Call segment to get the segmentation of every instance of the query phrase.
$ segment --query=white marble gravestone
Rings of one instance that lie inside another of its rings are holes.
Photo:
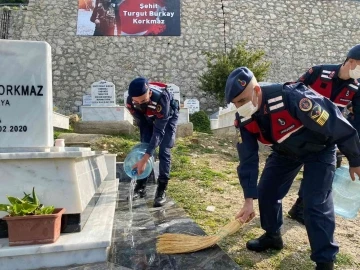
[[[52,80],[51,57],[51,48],[49,44],[45,42],[34,42],[2,40],[0,44],[0,143],[0,147],[48,147],[53,146],[52,109]]]
[[[129,97],[128,91],[125,91],[124,94],[124,105],[126,106],[128,95]]]
[[[115,97],[116,99],[115,92],[115,86],[112,82],[108,82],[104,80],[101,80],[103,81],[96,82],[91,85],[92,106],[115,106],[116,104]]]
[[[35,41],[16,41],[0,40],[0,100],[5,100],[5,105],[0,107],[1,130],[0,135],[0,175],[2,175],[3,186],[0,190],[0,203],[7,203],[6,195],[17,196],[22,196],[24,191],[28,191],[35,187],[39,195],[43,199],[43,203],[66,208],[66,213],[82,213],[98,187],[108,174],[104,153],[97,153],[88,148],[54,147],[52,118],[53,114],[51,79],[51,48],[48,43]],[[0,212],[0,218],[7,213]]]
[[[111,106],[105,107],[97,106],[99,107],[87,106],[83,106],[82,108],[81,106],[82,120],[83,122],[100,121],[102,122],[107,121],[128,121],[129,123],[133,123],[133,118],[129,111],[127,110],[125,106]]]
[[[180,105],[180,89],[177,85],[173,84],[167,84],[167,88],[169,92],[173,94],[174,99],[178,100]]]
[[[119,106],[116,104],[115,87],[113,83],[105,81],[100,81],[92,84],[92,101],[91,106],[81,106],[82,122],[99,122],[127,121],[133,124],[133,118],[127,109],[123,106]]]
[[[186,99],[184,102],[184,108],[188,108],[189,110],[189,114],[192,114],[199,111],[200,110],[200,106],[199,101],[198,99]]]
[[[83,98],[82,106],[91,106],[92,104],[92,96],[90,95],[84,95]]]
[[[106,261],[107,254],[110,244],[114,210],[116,194],[116,182],[114,178],[115,158],[114,154],[106,157],[107,152],[99,152],[93,151],[89,148],[67,147],[53,147],[53,130],[51,118],[53,114],[51,83],[51,47],[45,42],[0,40],[0,118],[1,122],[0,143],[0,172],[1,178],[0,203],[8,203],[7,196],[22,197],[34,187],[41,202],[45,205],[52,205],[58,208],[65,208],[65,213],[62,218],[62,233],[57,243],[46,245],[35,245],[16,247],[9,247],[7,238],[0,239],[0,269],[36,269],[45,267],[64,266],[77,263],[89,263],[101,261]],[[99,197],[97,193],[103,193],[111,184],[111,192]],[[6,212],[0,211],[0,219],[5,216]],[[1,234],[5,233],[2,219]],[[70,221],[69,214],[78,222]],[[80,230],[79,234],[70,234]],[[99,227],[99,222],[105,226]],[[111,174],[107,173],[110,167]],[[109,200],[113,201],[110,206]],[[101,216],[103,212],[106,216]]]
[[[178,124],[185,124],[189,123],[189,109],[187,108],[180,108],[178,120]]]

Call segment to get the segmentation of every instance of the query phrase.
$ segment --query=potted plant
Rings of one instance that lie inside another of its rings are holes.
[[[16,197],[6,196],[11,204],[0,204],[0,211],[4,211],[9,214],[1,219],[6,220],[8,226],[9,244],[11,246],[36,244],[51,243],[55,242],[60,237],[61,219],[62,215],[65,211],[65,208],[54,208],[54,206],[45,206],[41,204],[35,192],[35,188],[33,187],[32,194],[27,194],[24,192],[25,196],[21,199]]]

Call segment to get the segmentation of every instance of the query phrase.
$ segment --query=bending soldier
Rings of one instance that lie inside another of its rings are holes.
[[[260,252],[269,249],[283,249],[283,243],[281,233],[281,227],[283,223],[281,201],[288,192],[295,177],[304,165],[303,193],[304,207],[304,220],[311,248],[311,258],[316,264],[316,270],[330,270],[334,268],[334,261],[339,248],[334,239],[335,221],[332,194],[332,183],[335,170],[335,143],[349,160],[351,177],[355,181],[355,174],[360,175],[360,142],[356,131],[346,120],[338,109],[330,100],[314,93],[302,83],[276,84],[260,87],[252,72],[246,66],[233,70],[227,80],[225,94],[227,103],[233,102],[237,109],[235,125],[240,132],[241,136],[237,145],[240,161],[238,168],[238,175],[244,194],[245,200],[243,206],[235,217],[244,222],[254,213],[253,200],[258,198],[261,226],[266,231],[261,237],[247,242],[247,246],[249,250]],[[258,141],[270,145],[273,150],[267,160],[258,185],[257,181],[259,169]]]

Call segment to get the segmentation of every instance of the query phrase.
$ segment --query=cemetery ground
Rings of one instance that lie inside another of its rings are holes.
[[[171,176],[167,194],[172,197],[203,230],[209,235],[216,233],[218,229],[234,218],[234,216],[242,205],[243,194],[237,178],[236,170],[238,159],[235,144],[235,138],[217,138],[211,135],[200,133],[196,133],[191,137],[177,139],[176,144],[172,151],[173,157]],[[287,196],[283,200],[284,225],[282,231],[285,246],[283,250],[263,253],[250,252],[246,248],[246,241],[260,236],[263,232],[260,226],[257,201],[254,205],[257,216],[252,222],[235,234],[227,237],[218,244],[236,262],[244,269],[297,269],[302,270],[313,269],[314,265],[310,259],[310,248],[306,233],[305,227],[287,217],[286,214],[296,200],[302,172],[300,172]],[[358,233],[360,226],[360,216],[353,220],[347,220],[337,216],[335,237],[340,246],[340,252],[337,257],[336,269],[360,269],[360,238]],[[130,137],[114,137],[109,136],[98,140],[91,145],[93,149],[101,149],[118,154],[118,161],[122,161],[131,147],[137,143],[138,136]],[[262,170],[268,153],[260,153],[260,170]],[[215,206],[215,210],[211,212],[205,209],[209,206]]]

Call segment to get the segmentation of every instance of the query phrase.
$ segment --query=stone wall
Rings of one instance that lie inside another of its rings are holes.
[[[10,22],[9,35],[9,39],[13,39],[16,40],[21,39],[21,35],[24,24],[24,19],[26,15],[26,10],[12,10],[10,14]],[[0,10],[0,14],[2,11],[3,10]]]
[[[203,51],[227,51],[238,42],[248,41],[248,48],[264,49],[268,60],[272,61],[271,70],[267,80],[275,82],[295,79],[311,65],[323,63],[336,63],[344,61],[347,49],[359,42],[360,30],[359,26],[360,12],[360,2],[353,1],[311,0],[261,0],[204,0],[198,1],[182,0],[181,23],[181,37],[90,37],[76,36],[77,14],[78,0],[30,0],[28,10],[24,12],[24,26],[13,26],[12,39],[46,40],[52,47],[53,59],[53,80],[54,104],[61,113],[76,112],[81,104],[83,95],[90,92],[90,86],[93,82],[103,79],[115,83],[118,99],[122,99],[124,91],[131,80],[139,74],[154,80],[161,80],[174,83],[180,86],[182,94],[189,98],[197,97],[200,101],[201,109],[217,110],[217,106],[198,89],[198,76],[207,69]]]
[[[272,63],[271,70],[267,80],[274,82],[286,81],[296,79],[312,65],[327,63],[341,63],[345,60],[347,51],[354,45],[360,43],[360,1],[334,0],[280,0],[274,1],[270,0],[256,1],[258,0],[236,1],[223,0],[226,22],[226,43],[229,48],[238,42],[248,40],[248,47],[264,49],[268,58]]]

